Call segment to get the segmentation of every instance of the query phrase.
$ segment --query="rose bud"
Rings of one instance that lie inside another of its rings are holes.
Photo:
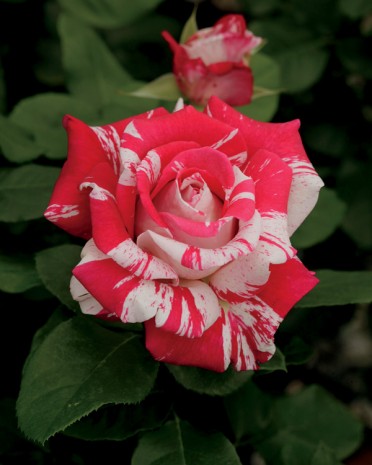
[[[169,44],[174,55],[173,64],[173,72],[180,90],[192,103],[204,105],[213,94],[232,106],[238,106],[250,103],[253,92],[253,76],[249,64],[249,59],[253,49],[260,45],[262,40],[247,29],[244,16],[231,14],[223,17],[212,27],[199,30],[194,34],[183,44],[178,44],[166,30],[162,34]]]

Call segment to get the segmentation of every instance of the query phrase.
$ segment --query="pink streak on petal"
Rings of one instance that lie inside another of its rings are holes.
[[[210,147],[219,141],[224,139],[231,134],[233,129],[230,125],[211,118],[190,106],[185,106],[183,109],[171,114],[159,117],[149,121],[143,119],[136,121],[136,128],[139,133],[145,135],[142,140],[138,138],[132,138],[127,142],[126,147],[134,151],[142,159],[147,155],[148,151],[162,145],[177,141],[191,141],[203,147]],[[235,131],[234,136],[218,149],[229,157],[233,157],[246,151],[246,144],[239,133]]]
[[[233,261],[221,268],[212,275],[209,283],[212,288],[220,299],[232,303],[241,303],[245,301],[261,291],[268,281],[270,275],[269,264],[262,253],[253,252],[253,253]]]
[[[217,268],[241,256],[250,254],[256,246],[260,232],[260,216],[257,212],[250,221],[241,224],[239,231],[231,241],[226,245],[216,249],[208,249],[191,246],[157,234],[150,231],[146,231],[137,238],[137,243],[142,249],[147,250],[164,261],[170,264],[181,278],[190,279],[200,279],[209,275],[216,271]]]
[[[168,331],[187,337],[200,337],[206,329],[212,325],[218,317],[220,312],[218,299],[208,285],[202,282],[194,281],[187,282],[184,286],[176,286],[156,281],[139,279],[119,266],[113,260],[99,256],[99,252],[95,252],[91,244],[81,262],[74,268],[73,273],[81,288],[87,290],[106,311],[113,312],[124,322],[141,322],[156,316],[156,325]],[[81,293],[75,286],[74,297],[78,300],[82,300]]]
[[[110,184],[111,180],[106,175],[105,170],[96,168],[97,175],[92,179],[82,183],[82,188],[90,189],[90,207],[93,235],[96,245],[102,252],[111,257],[121,266],[138,276],[147,279],[168,279],[177,281],[178,277],[174,270],[167,264],[155,257],[143,251],[133,242],[126,229],[122,218],[117,206],[116,200],[109,190],[113,188]]]
[[[262,363],[270,358],[275,352],[274,336],[279,325],[282,319],[273,309],[258,297],[252,297],[251,299],[239,304],[230,306],[229,311],[229,316],[231,328],[232,346],[232,354],[231,358],[235,368],[238,371],[258,368],[257,362]]]
[[[140,211],[140,213],[137,212],[136,227],[136,236],[148,228],[143,224],[149,215],[150,219],[161,228],[167,228],[153,204],[152,197],[152,192],[158,181],[162,171],[178,153],[191,148],[195,148],[199,145],[191,141],[176,141],[158,147],[154,150],[149,151],[137,168],[136,179],[138,192],[140,199],[139,205],[137,207]]]
[[[319,282],[314,273],[306,269],[306,268],[298,258],[293,258],[285,263],[278,265],[273,265],[270,267],[271,273],[269,283],[259,294],[260,298],[269,305],[283,318],[293,306]]]
[[[320,188],[324,185],[308,158],[304,149],[299,132],[300,121],[296,120],[285,123],[266,123],[255,121],[241,114],[230,107],[216,97],[212,97],[208,103],[207,111],[211,116],[238,128],[246,141],[249,152],[251,156],[261,148],[276,153],[292,169],[293,175],[288,207],[288,216],[289,234],[291,235],[304,220],[314,207],[317,201]]]
[[[230,338],[226,336],[226,332],[225,328],[228,323],[223,311],[217,321],[199,338],[190,339],[178,336],[155,327],[154,320],[150,320],[145,323],[146,335],[146,346],[155,359],[161,361],[178,365],[183,365],[194,366],[221,372],[226,370],[230,360],[230,351],[231,349]]]

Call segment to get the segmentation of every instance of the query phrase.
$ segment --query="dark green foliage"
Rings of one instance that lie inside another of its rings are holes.
[[[0,238],[1,352],[4,358],[0,402],[0,464],[27,463],[38,465],[128,464],[133,465],[250,465],[252,454],[260,454],[268,465],[338,465],[363,445],[363,425],[350,408],[359,402],[371,403],[372,381],[370,350],[372,324],[368,306],[372,300],[372,140],[372,0],[240,0],[236,2],[252,30],[266,40],[266,46],[251,59],[255,80],[255,98],[251,104],[239,110],[259,120],[280,122],[300,118],[303,143],[312,163],[325,181],[317,206],[292,238],[304,265],[317,272],[320,284],[297,304],[276,334],[277,352],[258,372],[237,373],[230,367],[224,374],[188,367],[158,365],[145,350],[141,325],[113,324],[82,316],[69,291],[70,273],[79,260],[83,243],[58,230],[42,217],[67,152],[66,136],[60,120],[67,112],[91,125],[108,123],[163,105],[171,111],[178,94],[171,74],[171,54],[160,32],[167,28],[177,39],[192,12],[192,3],[185,0],[39,0],[0,0]],[[224,2],[201,1],[195,19],[200,28],[210,26],[227,11],[217,8]],[[372,431],[365,427],[366,448]],[[196,26],[191,20],[189,32]]]

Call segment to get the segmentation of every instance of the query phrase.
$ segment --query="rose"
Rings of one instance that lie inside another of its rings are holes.
[[[195,33],[183,44],[178,44],[168,32],[163,32],[163,36],[169,44],[174,54],[173,71],[180,91],[194,103],[204,105],[212,95],[216,95],[230,105],[244,105],[250,103],[253,91],[253,78],[249,63],[251,51],[261,43],[261,38],[254,36],[252,32],[246,29],[246,23],[242,15],[226,15],[211,28],[204,28]]]
[[[236,370],[255,369],[275,352],[274,335],[282,319],[293,305],[316,284],[317,280],[298,259],[289,238],[315,205],[322,182],[309,161],[301,143],[297,121],[286,123],[260,123],[240,114],[217,98],[212,96],[204,114],[189,105],[171,114],[161,108],[102,127],[91,127],[70,116],[65,117],[64,125],[68,133],[68,156],[45,214],[48,219],[72,234],[89,239],[82,252],[82,261],[72,270],[71,291],[84,313],[131,322],[145,322],[147,348],[156,359],[171,363],[197,366],[222,371],[232,362]]]

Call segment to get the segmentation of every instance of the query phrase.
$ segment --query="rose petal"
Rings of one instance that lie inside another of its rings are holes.
[[[235,179],[234,184],[228,194],[228,198],[225,204],[225,209],[222,216],[233,217],[243,221],[248,221],[252,216],[256,208],[255,189],[254,183],[251,177],[244,174],[235,165],[233,168]]]
[[[254,370],[258,368],[258,363],[262,363],[270,359],[275,352],[274,336],[279,325],[282,319],[270,306],[258,297],[256,296],[244,302],[230,306],[228,316],[229,316],[232,345],[231,358],[234,367],[237,371],[248,370]]]
[[[309,271],[297,257],[295,257],[283,264],[270,266],[271,273],[268,285],[263,288],[259,295],[261,299],[273,308],[283,318],[293,306],[319,282],[314,272]]]
[[[248,151],[251,156],[261,148],[275,153],[285,161],[292,170],[293,176],[288,207],[288,227],[290,236],[304,220],[316,204],[320,189],[324,184],[314,169],[307,156],[302,144],[301,138],[298,131],[300,124],[298,120],[285,123],[266,123],[256,121],[244,116],[227,105],[216,97],[211,97],[206,110],[209,115],[219,120],[228,122],[234,127],[238,128],[246,140]]]
[[[153,203],[152,197],[154,197],[153,190],[159,181],[163,168],[168,165],[175,156],[184,151],[198,146],[196,143],[187,141],[181,141],[177,142],[172,142],[156,148],[156,150],[149,151],[137,168],[137,187],[140,198],[137,206],[136,231],[136,236],[147,229],[151,229],[160,231],[162,227],[165,231],[168,227],[159,214]]]
[[[117,171],[119,160],[116,152],[121,133],[131,120],[154,118],[167,113],[166,109],[160,108],[143,114],[101,127],[90,127],[81,121],[69,115],[64,116],[63,123],[68,135],[68,158],[55,185],[45,216],[48,220],[53,222],[71,234],[85,238],[91,238],[91,225],[89,209],[89,199],[86,192],[79,191],[80,184],[96,164],[109,161]]]
[[[257,211],[248,222],[241,222],[240,229],[233,239],[226,245],[216,249],[209,249],[192,246],[176,241],[170,238],[164,237],[151,231],[147,231],[141,234],[137,239],[138,246],[145,250],[149,251],[154,255],[169,263],[181,278],[190,279],[200,279],[209,275],[216,271],[216,269],[241,256],[248,255],[253,251],[257,243],[261,228],[260,216]]]
[[[230,158],[240,159],[246,155],[246,145],[243,139],[237,130],[229,125],[221,122],[216,119],[212,119],[190,106],[185,106],[184,108],[174,113],[156,118],[150,121],[143,119],[135,121],[135,129],[142,138],[130,138],[126,144],[126,148],[131,150],[137,154],[142,160],[149,151],[166,144],[177,141],[192,141],[202,147],[210,147],[215,148],[216,144],[219,151],[224,153]],[[207,131],[204,129],[208,127]]]
[[[80,300],[85,289],[109,312],[113,312],[124,322],[141,322],[154,317],[157,326],[185,337],[200,337],[203,332],[214,323],[219,315],[219,306],[217,297],[207,284],[199,281],[190,281],[181,286],[173,286],[161,282],[140,279],[123,269],[112,260],[100,252],[91,240],[86,246],[82,254],[83,258],[73,271],[76,280],[74,286],[74,296]]]
[[[89,197],[93,236],[95,242],[97,246],[102,252],[110,257],[121,266],[136,276],[148,279],[169,279],[178,282],[178,277],[174,270],[166,263],[159,259],[145,252],[136,245],[128,234],[124,224],[114,196],[110,191],[110,184],[112,180],[102,168],[102,166],[98,166],[94,177],[82,183],[81,188],[90,189]]]
[[[204,179],[208,184],[212,192],[221,195],[223,191],[232,187],[235,179],[234,171],[228,157],[223,152],[207,147],[191,149],[179,153],[164,169],[152,193],[153,198],[171,181],[176,179],[178,173],[186,171],[188,175],[196,171],[202,174]]]
[[[282,319],[277,313],[258,297],[254,297],[243,303],[231,306],[227,309],[221,311],[220,317],[216,321],[200,338],[194,339],[181,338],[156,328],[152,320],[145,322],[146,334],[146,346],[155,359],[165,362],[180,365],[198,366],[220,372],[226,370],[231,361],[237,371],[258,369],[258,364],[268,360],[275,353],[275,347],[273,337]]]
[[[73,299],[79,303],[82,313],[95,316],[104,319],[112,320],[117,321],[121,321],[116,314],[112,312],[110,312],[102,306],[76,278],[75,276],[72,276],[70,283],[70,291]]]
[[[229,217],[225,217],[213,222],[197,222],[166,213],[161,213],[161,217],[162,217],[172,235],[173,239],[180,242],[197,247],[212,249],[223,247],[234,237],[237,229],[237,221],[233,218]]]
[[[267,282],[270,275],[269,262],[264,255],[255,251],[250,254],[239,258],[229,263],[217,271],[211,276],[209,284],[216,293],[219,298],[230,303],[240,303],[245,301],[258,293]]]
[[[222,63],[206,65],[199,59],[194,59],[186,61],[183,59],[182,67],[176,74],[177,79],[181,92],[197,104],[202,105],[206,104],[208,100],[211,96],[216,95],[230,105],[244,105],[250,103],[253,92],[253,78],[251,70],[248,66],[242,64]]]
[[[225,330],[227,324],[225,318],[224,311],[217,320],[209,329],[205,331],[202,337],[192,339],[178,336],[160,329],[155,326],[154,320],[145,321],[146,337],[146,346],[154,358],[157,360],[178,365],[183,365],[194,366],[221,372],[226,370],[230,362],[231,341],[229,332]]]

